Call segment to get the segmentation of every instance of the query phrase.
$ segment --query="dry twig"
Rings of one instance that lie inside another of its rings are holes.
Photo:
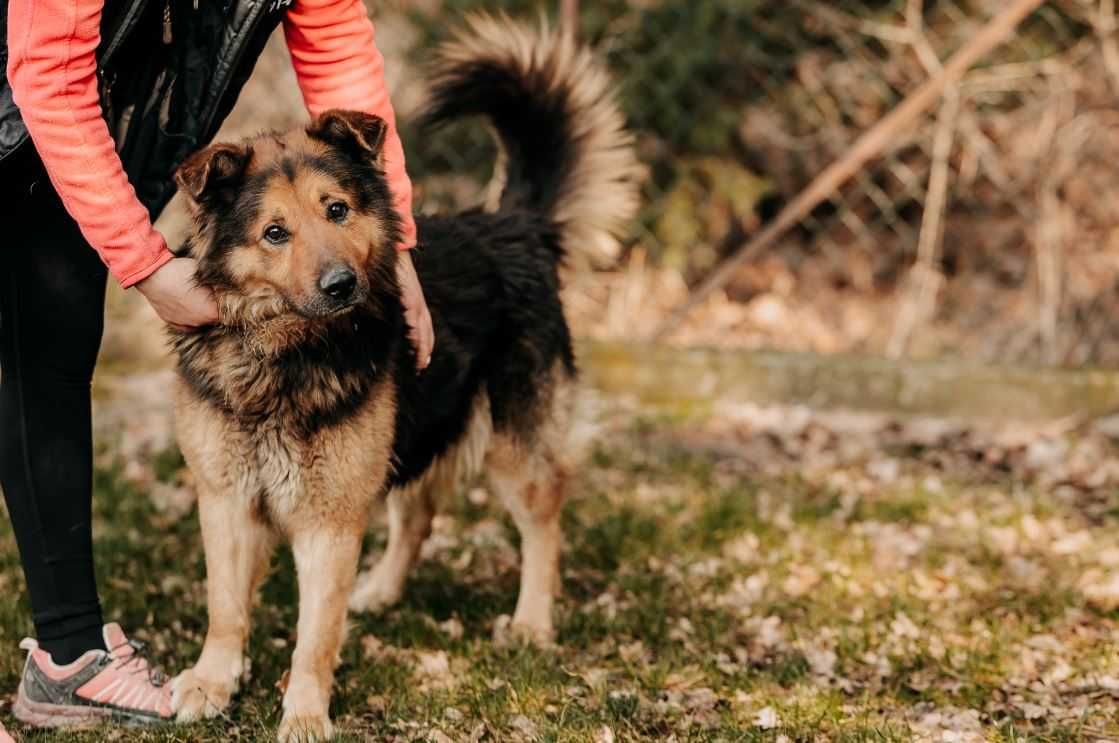
[[[944,279],[936,265],[943,233],[943,219],[947,203],[950,169],[949,164],[960,108],[959,86],[953,85],[946,89],[939,115],[933,144],[932,161],[923,213],[916,261],[910,272],[908,283],[912,288],[908,296],[901,298],[897,322],[887,347],[887,354],[896,359],[905,353],[913,333],[921,323],[933,314],[936,294]],[[923,30],[923,0],[908,0],[906,18],[915,52],[929,75],[939,74],[943,69]]]
[[[905,353],[912,335],[921,322],[932,315],[937,291],[944,279],[937,266],[943,232],[943,219],[946,207],[950,172],[949,162],[961,100],[954,89],[948,93],[940,110],[933,148],[933,161],[929,179],[928,194],[924,207],[916,261],[910,272],[911,295],[902,301],[894,331],[887,348],[888,355],[897,358]]]

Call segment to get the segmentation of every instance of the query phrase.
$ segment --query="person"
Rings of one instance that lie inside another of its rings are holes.
[[[7,5],[7,85],[0,85],[0,208],[7,237],[0,254],[0,478],[26,578],[37,639],[21,643],[28,655],[13,714],[32,726],[68,726],[108,717],[136,722],[158,722],[171,718],[170,686],[116,623],[105,624],[95,582],[91,535],[92,465],[90,383],[102,332],[106,275],[141,294],[167,324],[194,328],[219,321],[213,296],[193,282],[194,261],[173,256],[152,221],[173,193],[169,175],[186,156],[213,137],[274,28],[281,24],[307,110],[313,115],[329,108],[359,109],[388,121],[385,168],[406,237],[397,262],[403,302],[419,369],[427,365],[434,341],[431,320],[408,251],[416,242],[409,181],[373,27],[361,0],[160,0],[8,0]]]

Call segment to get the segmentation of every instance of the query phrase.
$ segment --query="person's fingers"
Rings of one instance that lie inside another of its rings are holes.
[[[425,309],[423,316],[421,327],[422,331],[422,340],[423,356],[425,359],[424,366],[429,365],[433,354],[435,339],[432,320],[430,312]]]
[[[414,350],[417,371],[423,371],[430,363],[433,345],[433,336],[430,315],[425,309],[414,312],[408,312],[409,331],[408,336]]]
[[[417,313],[416,322],[415,343],[418,369],[422,370],[429,365],[433,349],[434,337],[430,313],[425,306]]]
[[[434,342],[434,335],[431,316],[426,304],[422,290],[410,255],[406,250],[399,254],[396,269],[401,288],[401,297],[405,312],[405,319],[408,326],[407,336],[412,346],[415,356],[417,372],[426,368],[430,363]]]
[[[200,294],[198,307],[202,326],[216,324],[219,320],[219,312],[217,303],[211,291],[207,289],[199,289]]]
[[[172,326],[189,329],[213,324],[219,321],[218,307],[212,292],[207,288],[199,287],[195,282],[196,262],[188,258],[175,258],[162,266],[153,274],[137,284],[139,290],[149,302],[160,318]]]
[[[171,324],[184,325],[193,328],[203,327],[216,324],[218,320],[216,309],[203,302],[191,303],[179,308],[172,308],[164,319]]]

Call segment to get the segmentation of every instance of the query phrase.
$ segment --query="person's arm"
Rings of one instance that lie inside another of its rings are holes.
[[[403,223],[404,236],[400,249],[412,248],[416,242],[416,230],[412,208],[412,186],[406,170],[404,154],[384,76],[384,60],[376,45],[374,27],[361,0],[297,0],[285,16],[284,34],[306,107],[312,116],[332,108],[355,110],[376,115],[388,124],[385,142],[385,171],[395,207]]]
[[[102,113],[97,88],[95,51],[99,42],[103,0],[11,0],[8,6],[8,78],[15,101],[54,188],[85,237],[124,288],[144,282],[141,289],[166,321],[182,325],[205,324],[215,318],[212,299],[190,286],[186,264],[178,264],[154,280],[154,275],[174,260],[163,237],[153,228],[148,213],[129,184]]]

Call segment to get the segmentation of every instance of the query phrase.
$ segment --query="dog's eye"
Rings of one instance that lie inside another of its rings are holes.
[[[283,243],[288,239],[289,235],[287,231],[282,227],[273,224],[268,226],[264,231],[263,235],[266,241],[274,245],[278,245]]]
[[[327,208],[327,216],[331,221],[340,222],[345,219],[349,212],[349,208],[347,204],[341,201],[337,201],[329,204]]]

